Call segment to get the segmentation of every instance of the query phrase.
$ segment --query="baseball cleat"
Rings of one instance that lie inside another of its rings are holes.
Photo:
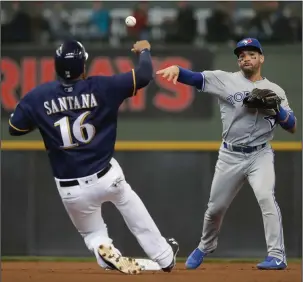
[[[195,269],[199,267],[202,263],[204,258],[206,255],[206,253],[205,253],[198,248],[196,248],[189,256],[186,261],[185,265],[187,269]]]
[[[257,268],[261,270],[282,270],[287,268],[287,266],[283,261],[279,259],[274,257],[269,256],[267,257],[266,257],[265,261],[262,262],[257,265]]]
[[[125,274],[138,274],[141,272],[141,268],[139,264],[135,259],[127,257],[122,256],[116,252],[114,250],[111,246],[108,246],[100,245],[98,252],[104,261],[110,268],[115,269]]]
[[[171,272],[174,267],[175,267],[176,263],[176,258],[177,254],[179,251],[179,245],[177,241],[173,238],[170,238],[166,239],[166,240],[171,247],[172,247],[173,253],[173,260],[171,264],[167,267],[161,269],[165,272]]]

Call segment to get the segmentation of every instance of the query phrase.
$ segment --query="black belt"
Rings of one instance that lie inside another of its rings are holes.
[[[68,181],[61,181],[59,182],[61,187],[70,187],[79,185],[79,184],[78,180],[72,180]],[[108,166],[99,172],[97,173],[97,177],[99,178],[103,177],[111,168],[112,166],[109,162]]]
[[[260,145],[256,146],[245,146],[229,145],[225,142],[223,142],[225,148],[227,149],[232,148],[232,150],[236,152],[251,153],[255,151],[259,150],[263,148],[268,144],[266,143],[264,143]]]

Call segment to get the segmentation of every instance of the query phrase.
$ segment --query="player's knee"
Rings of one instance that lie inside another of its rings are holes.
[[[259,195],[256,195],[258,203],[261,209],[261,210],[265,210],[270,207],[275,205],[275,201],[274,197],[272,193],[263,193]]]
[[[205,214],[206,217],[211,220],[215,220],[220,218],[225,215],[226,210],[226,206],[222,205],[218,205],[210,204],[209,203],[208,208]]]

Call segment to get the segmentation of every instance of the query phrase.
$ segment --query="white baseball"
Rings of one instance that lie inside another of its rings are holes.
[[[132,27],[136,25],[136,21],[135,17],[131,16],[128,16],[125,20],[125,22],[128,27]]]

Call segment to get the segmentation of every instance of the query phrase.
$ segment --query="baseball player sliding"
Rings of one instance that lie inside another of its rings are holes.
[[[150,44],[146,41],[140,41],[133,45],[132,51],[139,55],[139,62],[136,68],[126,73],[110,76],[99,76],[85,77],[85,65],[88,55],[84,47],[80,42],[71,40],[65,42],[56,50],[54,62],[58,80],[40,85],[29,92],[18,104],[9,121],[9,131],[11,135],[19,136],[30,133],[37,127],[43,138],[48,154],[58,190],[66,210],[75,226],[84,239],[86,246],[96,257],[98,264],[104,268],[115,269],[127,274],[137,274],[143,269],[153,270],[152,264],[122,256],[120,252],[113,246],[112,240],[108,235],[107,227],[101,215],[101,205],[105,202],[112,202],[121,213],[128,227],[148,256],[161,269],[166,272],[170,272],[176,264],[176,255],[179,249],[178,243],[173,239],[164,239],[143,203],[127,182],[121,167],[113,157],[116,138],[118,108],[124,100],[135,95],[137,90],[147,86],[153,77],[153,70],[150,52]]]
[[[240,71],[236,72],[228,72],[219,70],[211,71],[195,72],[176,66],[172,66],[158,71],[157,75],[161,75],[169,81],[178,82],[196,87],[198,90],[212,94],[218,98],[223,126],[223,139],[215,169],[207,210],[204,217],[204,222],[201,240],[197,248],[191,253],[186,262],[186,268],[195,269],[200,266],[205,256],[215,251],[218,243],[218,236],[225,213],[246,179],[247,179],[253,190],[262,212],[268,255],[265,260],[256,266],[260,269],[285,269],[287,265],[284,243],[281,212],[275,198],[275,189],[274,154],[269,142],[273,139],[275,127],[279,125],[288,132],[292,133],[296,132],[296,119],[289,105],[284,90],[276,84],[261,76],[261,68],[264,62],[264,56],[262,48],[258,40],[253,38],[246,38],[237,43],[234,53],[237,57]]]

